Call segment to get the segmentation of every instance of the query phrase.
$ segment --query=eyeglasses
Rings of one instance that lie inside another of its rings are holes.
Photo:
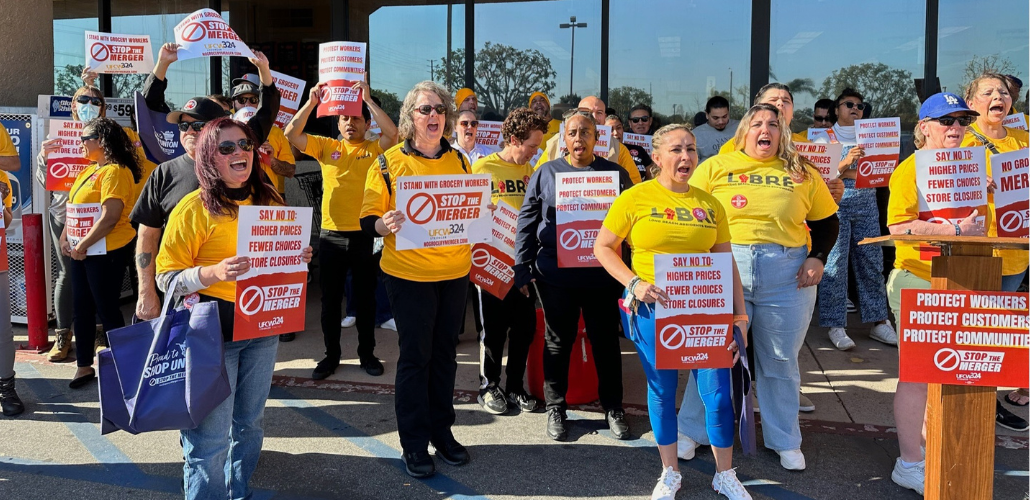
[[[178,127],[180,131],[184,133],[188,131],[192,126],[193,132],[200,132],[206,122],[202,121],[196,121],[192,122],[182,122],[178,123]]]
[[[223,141],[218,146],[218,151],[221,155],[226,156],[230,155],[236,152],[237,148],[245,152],[253,151],[254,143],[249,139],[245,138],[237,141],[235,143],[231,141]]]
[[[84,143],[84,142],[92,140],[95,140],[99,138],[98,134],[94,133],[94,134],[80,136],[80,142]]]
[[[259,98],[256,96],[252,97],[240,96],[235,98],[235,102],[241,105],[250,104],[257,105],[259,102]]]
[[[928,120],[938,121],[942,126],[949,127],[955,124],[956,120],[961,126],[966,127],[970,125],[975,121],[975,117],[971,116],[962,116],[960,117],[946,116],[935,118],[931,118]]]
[[[864,103],[856,103],[849,101],[845,101],[839,104],[849,109],[856,107],[861,111],[866,109],[867,105]]]
[[[813,116],[813,121],[818,122],[827,122],[831,121],[829,116]]]
[[[82,104],[90,103],[97,106],[102,106],[103,102],[101,98],[87,95],[80,95],[75,101]]]
[[[651,120],[651,116],[642,116],[640,117],[631,117],[630,116],[629,121],[633,123],[647,122]]]
[[[475,120],[471,121],[463,120],[465,121],[460,121],[459,124],[460,125],[464,127],[469,127],[474,128],[478,127],[479,123],[479,121]]]
[[[431,112],[435,110],[437,114],[442,115],[446,114],[447,108],[444,104],[430,105],[426,105],[418,106],[416,109],[420,114],[425,115],[430,115]]]

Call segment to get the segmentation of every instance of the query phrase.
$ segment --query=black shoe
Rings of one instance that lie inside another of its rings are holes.
[[[83,387],[96,378],[96,374],[95,371],[75,378],[69,382],[69,387],[72,389],[78,389]]]
[[[448,464],[454,466],[459,466],[467,464],[470,460],[470,456],[466,448],[456,441],[452,439],[450,443],[444,444],[432,443],[435,449],[435,455]]]
[[[507,413],[508,409],[508,404],[507,397],[499,387],[495,386],[491,386],[480,391],[477,400],[480,405],[489,413],[497,415],[502,415]]]
[[[564,412],[556,408],[548,409],[548,417],[546,431],[547,435],[552,439],[558,441],[565,441],[567,438],[566,416]]]
[[[279,341],[282,342],[292,342],[296,337],[296,333],[288,333],[284,334],[280,334],[279,337]]]
[[[24,404],[20,399],[15,389],[15,381],[13,376],[7,379],[0,379],[0,407],[4,416],[14,416],[20,414],[24,411]]]
[[[1004,408],[999,401],[996,406],[996,423],[1000,426],[1015,431],[1020,432],[1027,431],[1030,426],[1027,421]]]
[[[508,400],[513,404],[517,405],[523,412],[533,412],[537,410],[539,406],[539,401],[534,397],[521,389],[517,389],[508,391]]]
[[[402,459],[405,465],[406,471],[411,477],[418,478],[426,478],[432,476],[435,472],[435,465],[432,458],[427,451],[419,451],[415,452],[402,454]]]
[[[366,371],[366,373],[372,376],[381,376],[384,372],[384,367],[380,361],[374,356],[360,358],[360,367]]]
[[[312,373],[312,380],[322,380],[333,374],[339,365],[339,360],[327,357],[320,361],[319,361]]]
[[[625,419],[625,412],[621,409],[615,409],[606,412],[606,419],[611,431],[617,439],[624,440],[630,438],[630,431],[629,426]]]

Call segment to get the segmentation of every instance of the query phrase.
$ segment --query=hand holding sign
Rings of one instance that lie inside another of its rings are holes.
[[[978,209],[974,209],[972,213],[958,223],[962,235],[967,236],[983,236],[985,233],[985,229],[982,221],[978,220],[979,216]]]
[[[382,218],[384,225],[390,233],[396,233],[401,230],[401,225],[406,221],[403,211],[399,210],[393,210],[385,213]]]
[[[159,50],[158,61],[159,65],[163,64],[165,67],[178,60],[178,51],[181,46],[178,44],[173,42],[169,42],[162,45],[161,49]]]
[[[250,259],[246,256],[234,256],[223,260],[214,266],[212,266],[212,272],[219,281],[231,282],[236,281],[238,277],[246,273],[250,270]]]

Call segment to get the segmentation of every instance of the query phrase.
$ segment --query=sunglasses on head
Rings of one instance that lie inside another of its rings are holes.
[[[441,115],[445,114],[447,110],[446,106],[442,104],[432,105],[426,105],[418,106],[416,109],[420,114],[425,115],[430,115],[431,112],[435,110],[437,114]]]
[[[563,114],[563,119],[567,119],[573,116],[578,115],[585,116],[593,118],[592,112],[588,110],[576,109],[574,110],[569,110]]]
[[[254,144],[250,139],[244,138],[235,142],[229,141],[223,141],[218,146],[218,152],[222,155],[226,156],[235,153],[238,147],[241,151],[248,152],[253,150]]]
[[[82,104],[90,103],[97,106],[102,106],[103,102],[101,98],[87,95],[80,95],[75,101]]]
[[[470,127],[474,128],[479,126],[479,121],[475,120],[471,121],[465,120],[459,122],[459,126],[460,125],[464,127]]]
[[[865,110],[867,106],[865,103],[855,103],[850,101],[846,101],[839,104],[844,106],[849,109],[856,107],[861,111],[861,110]]]
[[[206,123],[202,121],[195,121],[193,122],[179,122],[178,127],[180,131],[186,133],[192,126],[193,132],[200,132],[203,127]]]
[[[644,115],[646,116],[637,117],[633,117],[629,118],[629,121],[633,123],[637,123],[650,121],[651,117]]]
[[[960,117],[946,116],[935,118],[929,119],[937,122],[946,127],[950,127],[957,121],[961,126],[966,127],[973,123],[975,121],[975,117],[971,116],[962,116]]]
[[[84,142],[92,140],[95,140],[99,138],[99,134],[93,133],[95,134],[92,134],[80,136],[80,142]]]
[[[235,102],[241,105],[250,104],[256,105],[259,103],[259,99],[257,96],[249,97],[244,96],[240,96],[235,98]]]

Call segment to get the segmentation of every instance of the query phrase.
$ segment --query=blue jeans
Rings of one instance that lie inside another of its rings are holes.
[[[1012,292],[1017,291],[1022,282],[1027,270],[1025,270],[1017,274],[1012,275],[1002,276],[1002,291]]]
[[[624,331],[635,344],[646,376],[648,389],[648,409],[650,421],[657,445],[663,446],[677,442],[677,422],[675,404],[679,370],[670,369],[656,369],[655,352],[655,317],[654,304],[642,304],[637,307],[637,313],[631,316],[620,309]],[[712,445],[719,448],[733,447],[735,426],[730,369],[690,369],[693,377],[699,381],[699,396],[704,406],[707,435]]]
[[[761,403],[762,431],[766,447],[778,451],[800,449],[801,437],[798,418],[800,381],[798,355],[809,326],[816,294],[815,286],[799,289],[796,278],[798,270],[807,257],[807,247],[788,248],[774,244],[744,245],[733,244],[732,249],[742,282],[747,312],[749,316],[755,360],[754,373],[757,383],[757,395]],[[709,444],[705,435],[705,420],[695,383],[692,376],[687,385],[678,418],[678,431],[703,444]]]
[[[263,442],[263,413],[269,392],[277,354],[278,336],[225,343],[225,362],[231,388],[230,396],[194,429],[181,431],[181,440],[185,457],[184,474],[187,500],[231,500],[251,498],[249,480],[256,467]]]
[[[819,325],[826,328],[845,327],[847,320],[848,266],[850,262],[854,271],[862,321],[866,323],[874,323],[888,319],[888,308],[883,275],[883,253],[881,247],[872,245],[859,246],[858,242],[866,238],[880,236],[879,216],[875,189],[856,189],[854,179],[844,179],[845,189],[837,214],[840,221],[840,229],[836,243],[828,256],[822,280],[818,286],[819,310]]]

